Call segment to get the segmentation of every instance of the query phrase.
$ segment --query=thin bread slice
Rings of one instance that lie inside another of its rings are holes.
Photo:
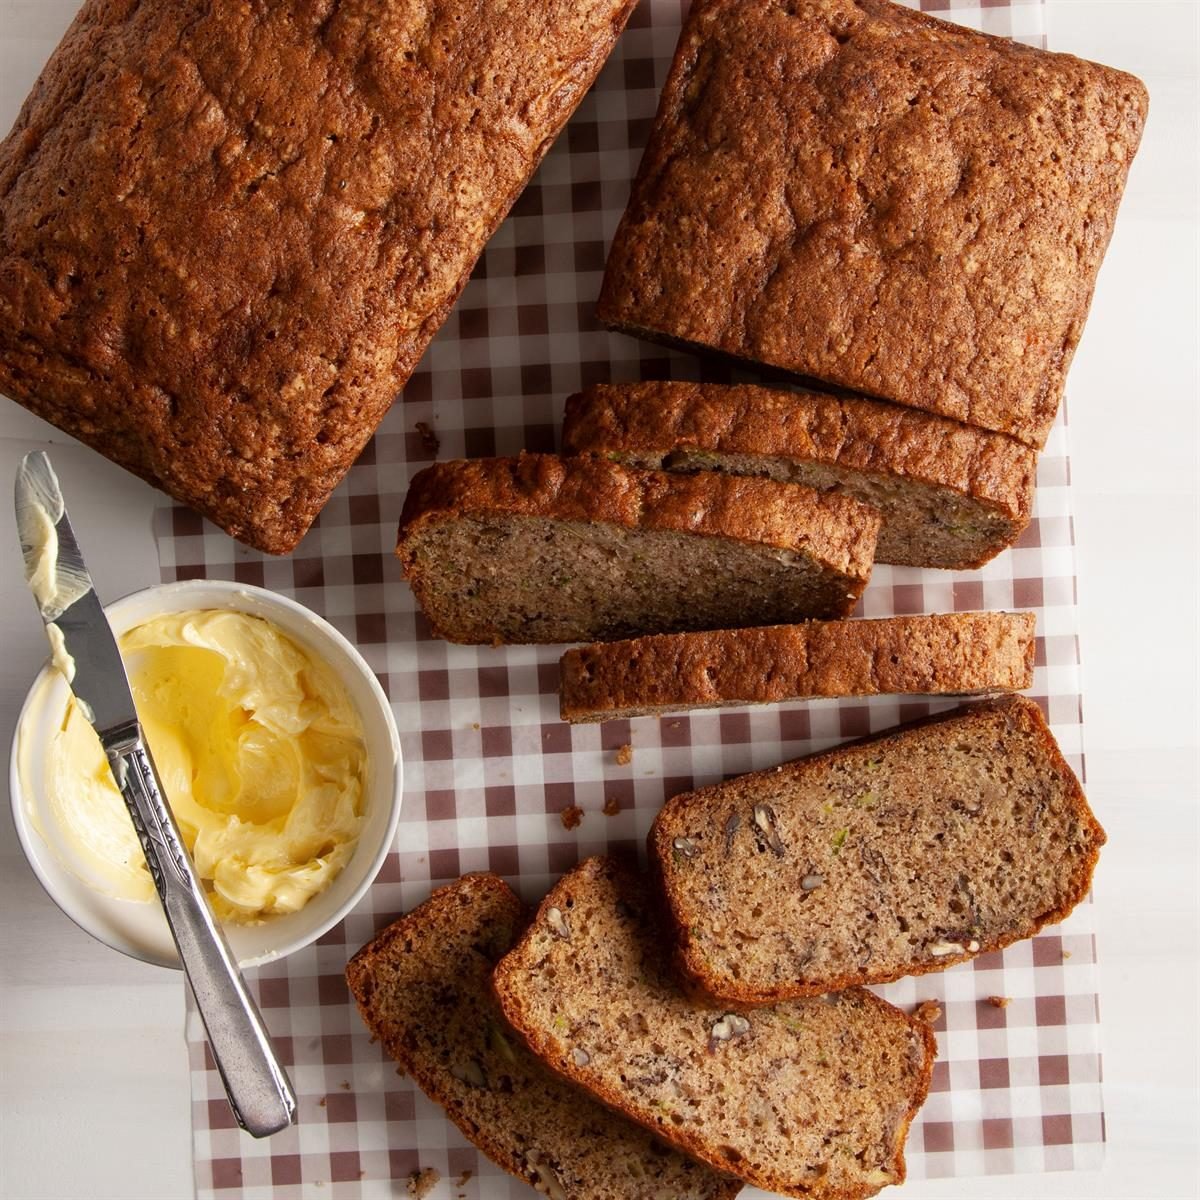
[[[1041,927],[1065,918],[1086,895],[1105,836],[1035,702],[1013,696],[962,709],[776,768],[675,797],[659,812],[650,835],[650,853],[676,932],[678,961],[685,975],[707,994],[745,1003],[762,1003],[936,971],[1035,934]]]
[[[939,416],[864,397],[844,397],[755,386],[655,381],[597,385],[567,399],[562,438],[564,453],[594,453],[631,466],[691,472],[706,469],[770,478],[850,495],[878,508],[884,517],[876,549],[877,562],[963,570],[978,567],[1014,543],[1031,518],[1037,454],[1017,440]]]
[[[812,621],[802,624],[650,636],[626,641],[592,644],[566,651],[560,661],[560,715],[565,722],[592,722],[731,705],[760,704],[812,698],[888,694],[983,694],[1020,690],[1032,686],[1035,650],[1033,613],[973,612],[857,620]]]
[[[505,1015],[531,1048],[555,1070],[683,1150],[756,1186],[790,1195],[848,1200],[869,1195],[904,1178],[903,1146],[909,1125],[928,1090],[936,1045],[929,1028],[863,989],[746,1013],[699,1005],[685,997],[668,973],[655,904],[645,883],[612,859],[594,858],[579,865],[556,884],[518,944],[497,966],[493,982]]]
[[[437,635],[462,643],[531,643],[606,640],[648,633],[759,624],[848,614],[867,583],[880,519],[876,511],[855,500],[769,480],[639,471],[594,458],[525,454],[517,457],[439,463],[419,473],[412,481],[400,522],[397,551],[417,600]]]
[[[644,1129],[615,1115],[557,1078],[510,1036],[490,989],[491,966],[510,946],[522,922],[522,904],[502,880],[489,874],[469,875],[435,892],[428,901],[381,932],[350,961],[345,974],[365,1023],[389,1053],[474,1144],[501,1167],[556,1200],[656,1200],[665,1195],[685,1200],[728,1200],[740,1190],[740,1184],[667,1148]]]

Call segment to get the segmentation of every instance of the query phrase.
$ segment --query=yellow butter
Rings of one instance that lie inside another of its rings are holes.
[[[305,652],[272,623],[239,612],[208,610],[158,616],[119,638],[141,721],[172,809],[219,918],[251,923],[273,915],[297,911],[332,882],[350,859],[361,827],[367,760],[362,723],[342,683],[328,666]],[[155,894],[137,839],[96,736],[72,698],[63,724],[52,740],[47,782],[49,808],[72,846],[115,897],[150,902]]]

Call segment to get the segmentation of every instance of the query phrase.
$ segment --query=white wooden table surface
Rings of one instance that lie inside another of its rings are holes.
[[[1069,387],[1078,539],[1088,791],[1110,837],[1097,878],[1108,1155],[1103,1172],[910,1184],[905,1197],[1125,1200],[1200,1196],[1198,1029],[1200,1022],[1198,796],[1197,494],[1200,392],[1198,361],[1198,42],[1200,10],[1197,0],[1048,0],[1051,45],[1133,71],[1150,86],[1152,113]],[[66,920],[41,891],[18,848],[5,801],[0,821],[0,1196],[7,1200],[186,1200],[192,1193],[187,1072],[182,1034],[183,996],[180,977],[127,960],[95,943]],[[51,442],[101,594],[114,596],[157,580],[149,488],[0,399],[0,481],[9,480],[22,453]],[[0,487],[0,744],[8,746],[21,698],[47,648],[22,580],[12,518]],[[5,130],[77,5],[77,0],[0,0],[0,124]]]

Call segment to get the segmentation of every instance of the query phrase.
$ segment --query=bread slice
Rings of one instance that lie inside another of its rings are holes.
[[[605,640],[647,633],[767,623],[848,614],[867,583],[879,524],[877,512],[855,500],[768,480],[632,470],[604,460],[527,454],[518,457],[437,463],[412,480],[401,518],[397,551],[421,607],[438,636],[464,643],[519,643]]]
[[[1027,689],[1034,682],[1034,613],[972,612],[859,620],[812,621],[802,624],[650,636],[626,641],[593,644],[569,650],[560,659],[560,715],[565,722],[592,722],[729,705],[760,704],[819,697],[839,697],[895,693],[922,694],[980,694]]]
[[[429,1097],[446,1108],[448,1117],[494,1162],[555,1200],[656,1200],[663,1195],[688,1200],[726,1200],[740,1191],[740,1184],[667,1148],[647,1131],[600,1106],[553,1075],[510,1035],[489,987],[493,962],[510,947],[523,919],[520,901],[500,878],[473,874],[435,892],[427,902],[384,930],[349,962],[345,974],[366,1025]]]
[[[849,1198],[867,1196],[904,1178],[903,1145],[911,1119],[927,1094],[936,1044],[928,1028],[863,989],[746,1013],[698,1005],[685,997],[667,971],[656,905],[644,882],[611,859],[593,858],[575,868],[546,896],[532,925],[495,970],[494,985],[505,1015],[531,1048],[555,1070],[688,1153],[760,1187],[794,1196]]]
[[[921,411],[863,397],[839,397],[811,392],[687,382],[645,382],[595,386],[567,400],[563,431],[563,452],[600,454],[630,466],[691,472],[705,469],[770,478],[855,497],[878,508],[884,516],[875,555],[880,562],[967,570],[982,565],[1014,542],[1031,519],[1037,454],[1016,439]]]
[[[672,799],[655,819],[649,848],[675,928],[682,971],[704,991],[732,1002],[762,1003],[935,971],[1026,937],[1065,917],[1087,894],[1104,834],[1034,701],[1017,695],[966,708],[876,737]]]

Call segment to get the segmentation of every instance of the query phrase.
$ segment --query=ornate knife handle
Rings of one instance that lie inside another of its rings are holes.
[[[296,1102],[290,1082],[277,1059],[261,1017],[207,901],[162,790],[154,764],[136,724],[103,738],[113,774],[131,815],[207,1034],[211,1050],[238,1125],[256,1137],[265,1137],[286,1127],[294,1121]]]

